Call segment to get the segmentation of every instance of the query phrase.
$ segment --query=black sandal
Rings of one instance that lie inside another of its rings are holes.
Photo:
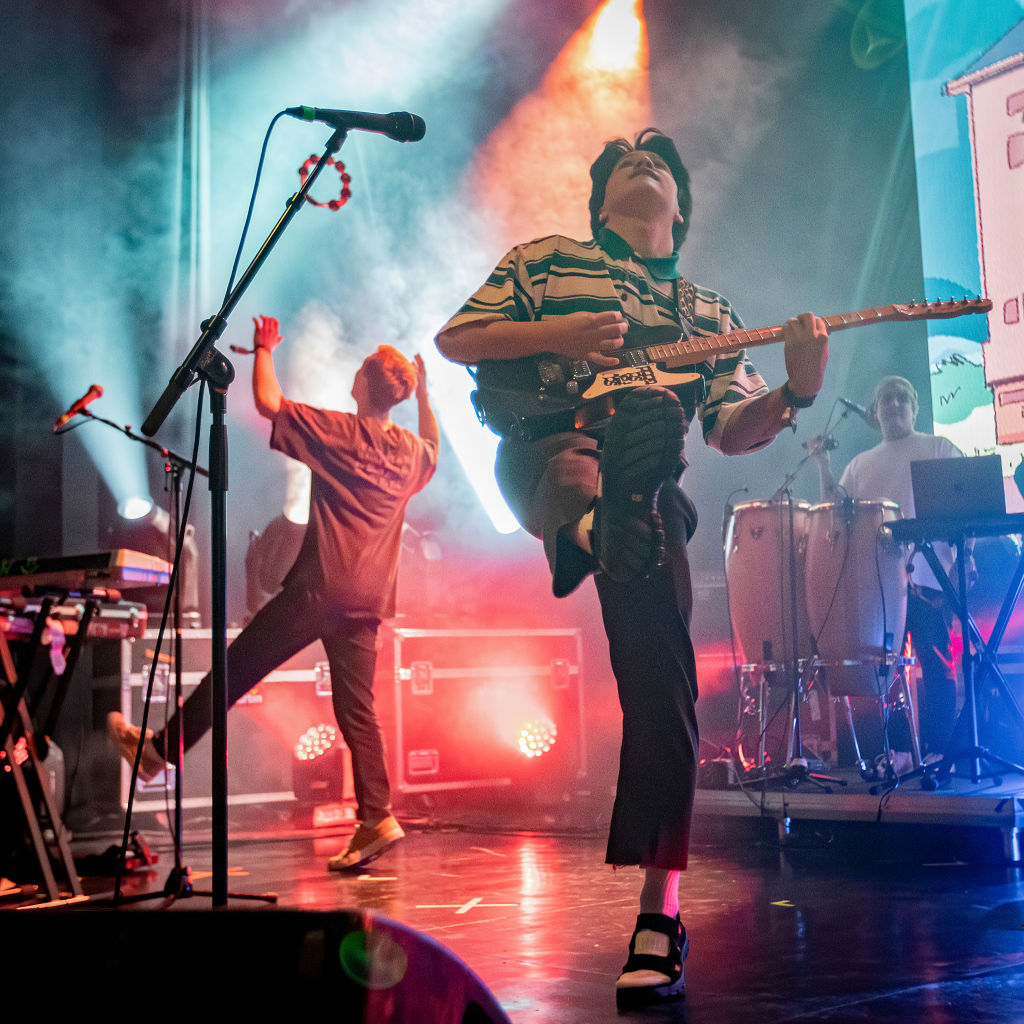
[[[674,918],[659,914],[642,913],[637,916],[635,929],[630,941],[628,959],[616,984],[616,999],[619,1010],[676,996],[685,990],[683,963],[688,954],[689,943],[687,934],[678,916]],[[666,956],[636,952],[637,935],[643,931],[652,931],[666,936],[670,942]],[[626,976],[649,972],[645,977],[630,978]]]

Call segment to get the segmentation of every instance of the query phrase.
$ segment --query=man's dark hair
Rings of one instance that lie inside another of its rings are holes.
[[[680,249],[688,231],[692,204],[689,175],[671,138],[653,128],[648,128],[638,134],[633,145],[625,138],[614,139],[606,143],[602,152],[589,169],[593,185],[589,203],[591,229],[594,237],[598,236],[601,227],[600,211],[604,201],[607,182],[615,166],[624,155],[634,150],[645,150],[656,154],[666,162],[677,185],[678,206],[684,221],[673,225],[673,241],[675,252]]]

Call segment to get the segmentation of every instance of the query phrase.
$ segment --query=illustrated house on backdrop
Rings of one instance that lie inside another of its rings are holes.
[[[993,308],[989,316],[989,341],[982,345],[986,385],[993,391],[997,441],[1004,444],[1024,441],[1024,21],[1020,22],[962,75],[946,84],[945,91],[948,96],[964,95],[967,99],[978,234],[978,249],[983,293],[993,300]]]

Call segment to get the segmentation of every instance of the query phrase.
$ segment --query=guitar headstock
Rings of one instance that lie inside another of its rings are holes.
[[[992,308],[992,301],[986,298],[966,299],[958,300],[898,304],[888,308],[893,310],[892,319],[908,320],[953,318],[974,313],[988,313]]]

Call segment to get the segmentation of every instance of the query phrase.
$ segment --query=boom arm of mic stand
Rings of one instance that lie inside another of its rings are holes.
[[[791,472],[787,474],[783,482],[780,486],[773,494],[770,500],[774,502],[781,500],[784,495],[788,494],[790,486],[795,480],[799,473],[810,457],[810,454],[802,458]]]
[[[133,432],[130,426],[121,426],[108,419],[96,415],[88,410],[83,410],[83,414],[89,418],[107,425],[122,433],[130,439],[150,447],[168,460],[182,469],[194,470],[199,476],[208,477],[209,473],[207,469],[187,458],[146,437],[141,437]]]
[[[211,350],[227,326],[227,317],[234,308],[292,219],[304,203],[309,191],[329,159],[340,148],[348,132],[339,128],[330,138],[321,157],[300,188],[287,202],[285,210],[241,278],[226,298],[219,312],[202,324],[203,332],[184,361],[172,375],[165,389],[142,426],[143,433],[151,437],[158,431],[177,402],[194,382],[197,375],[208,370],[212,355]]]

